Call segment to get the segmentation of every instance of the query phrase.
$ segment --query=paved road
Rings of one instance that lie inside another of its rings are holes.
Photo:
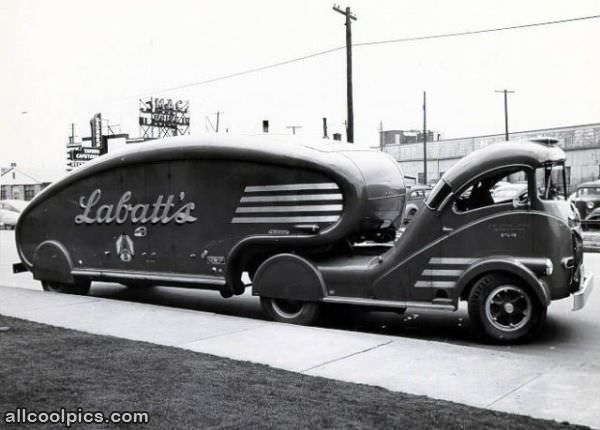
[[[2,231],[0,235],[0,285],[19,288],[0,288],[4,303],[0,302],[0,312],[82,330],[162,343],[239,359],[245,359],[305,373],[378,385],[391,389],[416,393],[486,407],[596,426],[600,426],[600,401],[596,400],[600,380],[600,293],[596,290],[583,311],[571,312],[569,299],[551,304],[546,328],[537,339],[527,344],[502,347],[478,344],[473,337],[464,308],[456,313],[428,312],[408,312],[404,315],[379,312],[362,312],[346,308],[331,309],[330,317],[317,328],[297,327],[271,323],[264,319],[257,299],[248,294],[225,300],[218,293],[161,287],[133,291],[117,284],[95,283],[88,298],[39,292],[40,286],[28,273],[13,275],[10,270],[12,263],[17,261],[12,232]],[[600,254],[586,254],[585,261],[600,279]]]

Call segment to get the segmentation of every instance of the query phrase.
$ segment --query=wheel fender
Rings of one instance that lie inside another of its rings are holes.
[[[308,301],[319,301],[325,296],[325,284],[322,275],[314,265],[307,260],[299,256],[292,254],[285,253],[273,256],[264,261],[257,270],[253,282],[253,295],[274,298]]]
[[[71,272],[73,266],[72,261],[68,252],[64,246],[59,242],[50,240],[41,243],[34,251],[33,260],[33,276],[35,279],[53,282],[58,282],[72,284],[75,282]]]
[[[551,295],[548,286],[535,275],[535,273],[515,258],[507,257],[501,257],[497,258],[491,258],[479,261],[470,266],[461,276],[457,281],[458,297],[461,297],[465,288],[475,279],[486,273],[493,272],[503,272],[511,274],[525,281],[534,292],[539,300],[544,306],[548,306],[551,301]]]

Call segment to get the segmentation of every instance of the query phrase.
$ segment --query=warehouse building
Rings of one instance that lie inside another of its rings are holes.
[[[62,169],[51,169],[19,167],[15,163],[11,163],[11,165],[0,169],[0,200],[8,199],[23,200],[29,201],[43,189],[51,183],[65,176],[66,172]]]
[[[510,140],[517,144],[521,141],[527,141],[534,138],[546,137],[558,139],[567,156],[566,167],[567,179],[570,190],[582,182],[593,180],[600,178],[600,123],[587,124],[516,132],[510,134]],[[427,174],[428,182],[435,182],[447,170],[461,158],[476,150],[493,143],[504,141],[504,134],[427,141]],[[406,176],[415,178],[416,182],[423,183],[423,145],[422,140],[418,143],[387,143],[383,145],[383,150],[391,155],[397,160]]]

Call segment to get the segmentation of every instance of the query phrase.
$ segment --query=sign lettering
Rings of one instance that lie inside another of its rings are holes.
[[[102,191],[96,188],[88,197],[80,196],[79,205],[84,212],[75,216],[74,221],[77,224],[123,224],[129,220],[133,224],[139,223],[144,224],[167,224],[173,221],[177,224],[193,223],[198,219],[192,215],[196,205],[192,202],[187,202],[176,208],[175,195],[171,194],[166,197],[158,194],[156,201],[152,203],[141,203],[131,204],[132,192],[127,190],[120,198],[116,205],[108,203],[100,204]],[[185,193],[181,192],[179,200],[185,199]]]

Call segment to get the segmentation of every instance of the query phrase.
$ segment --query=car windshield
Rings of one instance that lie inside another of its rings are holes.
[[[578,197],[587,196],[596,196],[600,197],[600,186],[598,187],[584,187],[577,190],[577,195]]]

